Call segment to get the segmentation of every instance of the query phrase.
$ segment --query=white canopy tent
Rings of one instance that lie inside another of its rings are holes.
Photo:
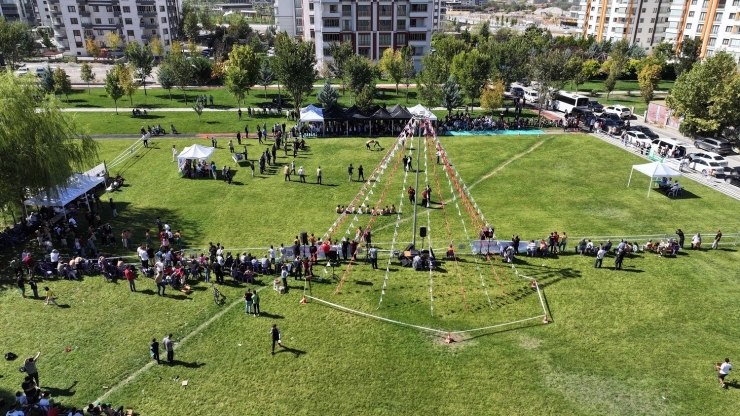
[[[179,169],[181,172],[183,168],[185,160],[206,160],[211,157],[212,153],[215,151],[215,147],[208,147],[197,144],[184,148],[182,152],[177,156]]]
[[[73,201],[98,185],[105,182],[105,178],[98,176],[91,176],[77,173],[72,175],[65,186],[58,187],[53,191],[48,194],[43,193],[35,196],[24,201],[24,206],[37,206],[60,207],[66,218],[66,212],[63,207]],[[89,201],[86,201],[89,210]]]
[[[417,117],[427,118],[432,121],[436,121],[438,120],[435,114],[431,111],[420,104],[418,104],[415,106],[407,109],[411,114]]]
[[[317,123],[321,123],[322,127],[322,131],[325,131],[325,124],[323,114],[323,109],[317,107],[313,105],[309,105],[301,110],[300,115],[299,122],[304,123],[314,122]]]
[[[674,170],[662,163],[658,162],[650,163],[637,165],[633,165],[628,182],[628,188],[631,182],[632,175],[635,170],[646,175],[651,178],[649,185],[647,197],[649,197],[652,186],[653,178],[672,177],[682,177],[681,173]]]

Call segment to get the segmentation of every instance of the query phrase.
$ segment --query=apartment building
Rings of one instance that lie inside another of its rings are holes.
[[[578,22],[577,26],[582,36],[594,36],[597,41],[606,40],[618,41],[626,38],[631,43],[635,43],[641,46],[649,53],[667,37],[666,31],[669,21],[671,2],[660,0],[582,0],[578,11],[571,14],[572,18],[577,13]]]
[[[160,38],[165,49],[169,49],[171,41],[176,39],[180,24],[182,0],[36,0],[37,25],[52,27],[54,34],[54,38],[60,49],[65,55],[78,56],[88,56],[85,46],[86,37],[105,43],[104,36],[111,31],[118,33],[124,43],[135,41],[146,45],[155,35]]]
[[[317,60],[319,64],[331,60],[327,49],[331,43],[351,42],[356,54],[375,60],[379,60],[386,48],[414,47],[415,62],[419,67],[421,58],[430,48],[432,33],[441,29],[443,24],[442,19],[445,12],[445,3],[441,0],[361,0],[357,1],[335,0],[275,0],[276,22],[278,29],[298,38],[315,42]]]
[[[740,0],[681,0],[670,3],[671,8],[666,40],[673,42],[677,50],[685,39],[696,38],[701,39],[700,58],[710,56],[717,51],[725,51],[733,55],[736,59],[740,58]]]
[[[4,18],[7,22],[20,21],[30,24],[35,24],[34,0],[0,0],[0,18]]]

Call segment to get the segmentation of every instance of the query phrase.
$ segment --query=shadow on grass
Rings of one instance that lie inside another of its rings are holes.
[[[168,365],[173,366],[180,366],[188,368],[199,368],[205,366],[205,363],[192,362],[192,363],[187,362],[179,360],[173,360],[173,362],[172,363],[168,363]]]
[[[295,354],[294,355],[296,359],[302,355],[306,354],[306,351],[300,350],[284,346],[275,353],[278,354],[283,353],[283,352]]]
[[[260,315],[260,317],[264,317],[272,319],[284,319],[284,316],[276,314],[267,313],[265,312],[261,312]]]
[[[70,397],[75,395],[74,389],[78,383],[78,381],[74,381],[69,387],[65,388],[61,388],[47,387],[42,389],[42,391],[47,392],[52,397]]]

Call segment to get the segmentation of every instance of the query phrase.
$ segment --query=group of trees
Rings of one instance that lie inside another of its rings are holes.
[[[4,56],[6,61],[11,68],[15,68],[25,57],[33,55],[36,51],[36,45],[30,27],[25,23],[19,21],[9,22],[0,17],[0,53]]]

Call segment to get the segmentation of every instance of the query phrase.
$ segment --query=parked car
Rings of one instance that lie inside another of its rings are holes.
[[[618,115],[621,119],[627,119],[631,118],[632,114],[631,110],[629,108],[619,105],[612,105],[604,108],[604,113],[614,114]]]
[[[36,67],[35,70],[35,74],[40,77],[44,72],[46,68],[42,67]]]
[[[589,110],[582,108],[577,108],[577,107],[572,110],[570,114],[580,120],[585,122],[593,118],[597,118],[593,112]]]
[[[661,147],[665,149],[666,153],[669,158],[683,158],[687,153],[686,148],[677,141],[677,140],[669,138],[661,138],[653,140],[653,149],[656,151],[660,150]]]
[[[625,122],[620,118],[620,116],[614,113],[609,113],[605,112],[601,114],[602,119],[603,118],[608,119],[614,121],[622,130],[625,126]]]
[[[631,131],[637,131],[641,132],[647,136],[652,139],[658,139],[659,135],[651,130],[651,129],[645,126],[633,126],[635,125],[631,126],[626,130]]]
[[[652,143],[650,138],[645,135],[644,133],[635,131],[627,131],[626,134],[627,142],[635,147],[643,147],[647,148],[651,147]]]
[[[521,87],[516,86],[512,86],[510,91],[512,96],[516,96],[520,97],[524,96],[525,90]]]
[[[22,67],[15,71],[16,76],[17,75],[20,76],[25,75],[29,73],[29,69],[26,67]]]
[[[523,78],[519,81],[519,85],[520,84],[525,87],[528,87],[530,84],[529,80],[527,78]]]
[[[612,119],[608,118],[599,118],[596,123],[601,122],[601,131],[609,133],[608,132],[613,129],[611,128],[616,128],[615,134],[621,134],[622,127],[616,122]]]
[[[723,167],[716,162],[709,161],[702,159],[696,159],[698,160],[693,160],[688,164],[689,168],[701,173],[704,175],[712,173],[716,171],[724,171]]]
[[[590,109],[595,113],[599,114],[603,112],[604,108],[605,107],[596,100],[589,100],[588,105],[589,109]]]
[[[728,162],[725,158],[718,154],[711,152],[704,152],[702,153],[689,153],[688,155],[692,160],[701,159],[718,163],[720,166],[724,167],[728,166]]]
[[[716,138],[705,138],[694,141],[694,146],[700,149],[720,154],[727,154],[731,152],[731,148],[730,144],[727,140],[723,139]]]
[[[538,100],[539,95],[538,95],[537,91],[531,90],[525,90],[524,95],[525,100],[529,103],[536,103]]]
[[[204,57],[211,57],[212,53],[212,50],[208,48],[202,50],[201,55]]]

